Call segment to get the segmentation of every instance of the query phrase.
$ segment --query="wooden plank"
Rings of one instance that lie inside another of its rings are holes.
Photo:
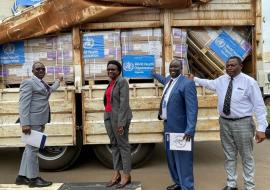
[[[198,53],[206,59],[209,64],[219,72],[219,74],[223,74],[225,73],[224,70],[222,70],[219,66],[206,56],[206,53],[203,52],[200,47],[198,47],[188,36],[187,41],[189,46],[190,45],[195,49],[196,49]]]
[[[195,135],[195,141],[219,141],[220,139],[220,132],[218,131],[206,131],[202,132],[197,132]]]
[[[75,88],[77,93],[80,93],[81,88],[82,84],[82,49],[82,45],[81,40],[80,31],[79,27],[74,27],[72,31],[72,35],[73,51],[73,59],[75,75],[75,82],[74,80]]]
[[[191,12],[189,13],[198,12],[206,12],[207,15],[207,12],[212,12],[225,11],[223,12],[231,11],[235,11],[239,12],[244,11],[250,11],[252,8],[252,6],[249,1],[248,3],[212,3],[202,4],[198,6],[196,6],[196,5],[186,9],[175,9],[174,8],[173,13],[178,14],[186,13]]]
[[[62,100],[53,100],[55,101],[50,101],[50,106],[52,114],[53,113],[65,113],[72,112],[73,108],[74,105],[70,102],[66,102]],[[6,102],[0,102],[0,114],[7,114],[18,113],[19,107],[19,106],[18,102],[4,101]],[[62,106],[59,106],[60,105]]]
[[[46,133],[50,136],[71,136],[73,133],[73,129],[72,131],[73,126],[72,123],[64,122],[60,122],[56,123],[50,123],[46,125],[45,129],[45,133]],[[20,128],[19,124],[11,124],[9,125],[0,125],[0,136],[3,137],[16,137],[21,136],[22,132],[21,131],[21,126]]]
[[[236,11],[238,10],[232,11],[223,11],[217,10],[219,11],[212,11],[206,12],[202,11],[181,13],[174,14],[173,19],[174,20],[179,20],[177,21],[184,20],[196,20],[194,19],[201,20],[220,20],[233,19],[248,20],[253,18],[253,15],[251,11]]]
[[[133,118],[133,120],[142,120],[147,118],[148,119],[153,120],[157,119],[158,109],[154,110],[142,110],[144,111],[136,110],[132,110]],[[210,117],[218,117],[217,108],[215,107],[211,108],[200,108],[198,111],[198,115],[199,119],[201,117],[205,118]],[[104,116],[104,112],[97,112],[91,113],[87,112],[85,115],[85,121],[93,123],[94,122],[100,121],[103,122]]]
[[[76,128],[75,119],[75,111],[74,90],[68,91],[67,88],[62,87],[61,90],[57,91],[51,95],[50,101],[51,113],[51,123],[47,124],[45,130],[48,134],[50,138],[47,145],[73,145],[75,141],[75,132]],[[5,90],[2,94],[0,104],[0,115],[1,113],[0,122],[0,146],[5,147],[5,146],[14,147],[24,145],[20,142],[21,130],[20,125],[15,123],[19,116],[18,113],[18,104],[19,94],[18,89],[9,90],[3,89]]]
[[[163,132],[163,127],[164,129],[163,123],[162,121],[155,119],[147,119],[141,120],[143,119],[139,120],[132,120],[129,131],[129,134],[139,134],[144,133],[142,134],[152,133],[156,133]],[[197,122],[196,131],[215,131],[219,130],[219,126],[218,117],[213,117],[211,118],[208,117],[204,118],[198,118]],[[91,123],[92,122],[86,122],[85,125],[85,133],[88,134],[106,134],[106,131],[103,120],[99,122],[95,122]]]
[[[159,21],[160,19],[160,9],[148,8],[144,9],[142,9],[129,11],[114,15],[114,16],[107,17],[107,18],[99,21],[97,21],[101,23],[106,22],[127,22],[149,21]]]
[[[151,134],[130,134],[129,137],[129,141],[131,144],[134,143],[162,143],[163,141],[163,133],[153,133]],[[196,132],[195,137],[195,141],[216,141],[220,140],[220,138],[219,131],[202,131],[204,132],[199,131],[201,132]],[[102,134],[104,135],[87,135],[85,144],[110,144],[109,139],[107,134]]]
[[[163,12],[163,22],[164,26],[163,28],[164,32],[163,41],[163,52],[164,66],[162,72],[162,73],[164,76],[166,75],[164,74],[169,72],[169,65],[172,60],[172,40],[171,36],[172,24],[172,11],[168,9],[165,9]]]
[[[130,98],[130,106],[132,110],[154,110],[154,109],[158,110],[159,108],[161,97],[148,97],[146,98]],[[103,100],[101,99],[97,100],[99,99],[93,100],[85,99],[84,102],[85,111],[88,112],[99,112],[97,111],[103,112],[104,110]],[[207,108],[216,107],[217,103],[217,96],[213,95],[215,96],[208,95],[210,96],[198,96],[198,103],[199,107]]]
[[[95,23],[89,23],[81,26],[80,28],[86,30],[97,30],[114,29],[126,29],[143,28],[157,28],[161,27],[161,22],[159,21],[139,21],[141,22],[136,21],[134,22],[113,22]]]
[[[225,3],[230,4],[240,4],[245,3],[249,3],[253,0],[213,0],[209,1],[209,4],[227,4]]]
[[[159,143],[163,142],[163,134],[161,133],[154,134],[154,133],[152,134],[130,134],[129,137],[129,143]],[[85,144],[109,144],[110,142],[107,134],[102,134],[104,135],[88,135],[86,136],[86,140]]]
[[[70,136],[51,136],[47,141],[46,146],[70,146],[74,145],[74,141],[72,137]],[[0,140],[0,147],[22,147],[26,146],[21,142],[21,138],[20,136],[18,137],[1,137]]]
[[[208,20],[201,20],[195,19],[193,20],[173,20],[172,25],[172,26],[177,27],[185,27],[202,26],[239,26],[250,26],[255,25],[254,21],[251,19],[226,19]]]

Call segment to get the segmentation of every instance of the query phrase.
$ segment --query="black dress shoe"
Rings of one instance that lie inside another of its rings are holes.
[[[181,190],[181,187],[176,184],[174,184],[172,185],[167,187],[167,190]]]
[[[121,181],[121,176],[120,176],[114,181],[109,181],[106,185],[106,187],[111,187],[117,184]]]
[[[27,177],[18,175],[16,178],[15,183],[17,185],[28,185],[29,183],[29,179]]]
[[[42,177],[38,177],[36,178],[30,179],[29,185],[30,189],[32,187],[46,187],[52,185],[52,182],[46,181],[41,178]]]
[[[239,190],[237,189],[239,188],[226,186],[222,189],[225,190]]]
[[[122,189],[123,188],[127,185],[131,183],[131,178],[130,178],[123,184],[119,183],[116,187],[116,189]]]

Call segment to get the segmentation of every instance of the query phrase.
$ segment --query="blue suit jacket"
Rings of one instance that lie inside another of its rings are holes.
[[[171,92],[169,99],[167,103],[167,126],[164,130],[164,132],[168,132],[183,133],[188,134],[194,137],[197,119],[198,109],[198,105],[196,87],[194,81],[187,79],[185,76],[181,75],[174,86]],[[170,81],[171,77],[166,77],[166,78],[162,76],[157,74],[153,74],[153,77],[157,79],[161,84],[166,85]]]

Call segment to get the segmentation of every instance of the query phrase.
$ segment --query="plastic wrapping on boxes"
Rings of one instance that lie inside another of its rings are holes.
[[[172,37],[173,49],[173,58],[179,59],[182,60],[183,65],[182,66],[182,73],[184,74],[188,74],[189,72],[189,66],[187,56],[188,47],[187,42],[187,30],[182,28],[173,28],[172,31]]]
[[[161,29],[136,29],[134,30],[125,31],[121,32],[121,34],[122,56],[129,55],[153,55],[155,59],[155,70],[157,73],[161,73],[162,69],[162,43],[163,37]]]
[[[110,60],[116,60],[121,61],[121,55],[120,36],[120,32],[119,30],[115,30],[113,31],[87,32],[83,34],[83,48],[84,70],[84,79],[86,80],[97,79],[97,80],[102,79],[107,79],[107,71],[106,73],[107,62]]]
[[[237,55],[243,60],[248,56],[250,52],[252,47],[248,40],[250,33],[246,32],[243,28],[239,28],[228,27],[224,28],[204,28],[197,30],[190,30],[188,33],[191,39],[193,39],[196,44],[203,49],[208,52],[208,56],[217,63],[221,67],[225,65],[226,60],[229,55]],[[215,50],[213,47],[214,44],[217,44]],[[240,55],[239,50],[242,50]],[[224,54],[224,56],[221,55]]]
[[[17,57],[16,53],[22,58],[15,59],[15,58],[8,61],[4,59],[7,53],[2,51],[0,54],[1,66],[0,71],[0,76],[5,84],[19,84],[23,79],[28,78],[32,75],[32,66],[35,61],[40,61],[45,65],[46,69],[46,75],[44,80],[51,84],[55,79],[58,73],[64,73],[64,80],[67,82],[73,82],[74,80],[73,62],[72,45],[72,41],[71,34],[58,35],[60,36],[32,39],[19,42],[24,45],[21,47],[16,46],[18,53],[15,49],[15,54],[13,55],[11,50],[8,56],[12,55],[12,56]],[[6,45],[2,45],[3,48]],[[9,46],[12,47],[12,45]]]

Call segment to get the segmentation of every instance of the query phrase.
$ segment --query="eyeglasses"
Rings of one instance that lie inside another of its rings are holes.
[[[45,68],[43,67],[38,67],[40,68],[35,68],[36,71],[45,71]]]

